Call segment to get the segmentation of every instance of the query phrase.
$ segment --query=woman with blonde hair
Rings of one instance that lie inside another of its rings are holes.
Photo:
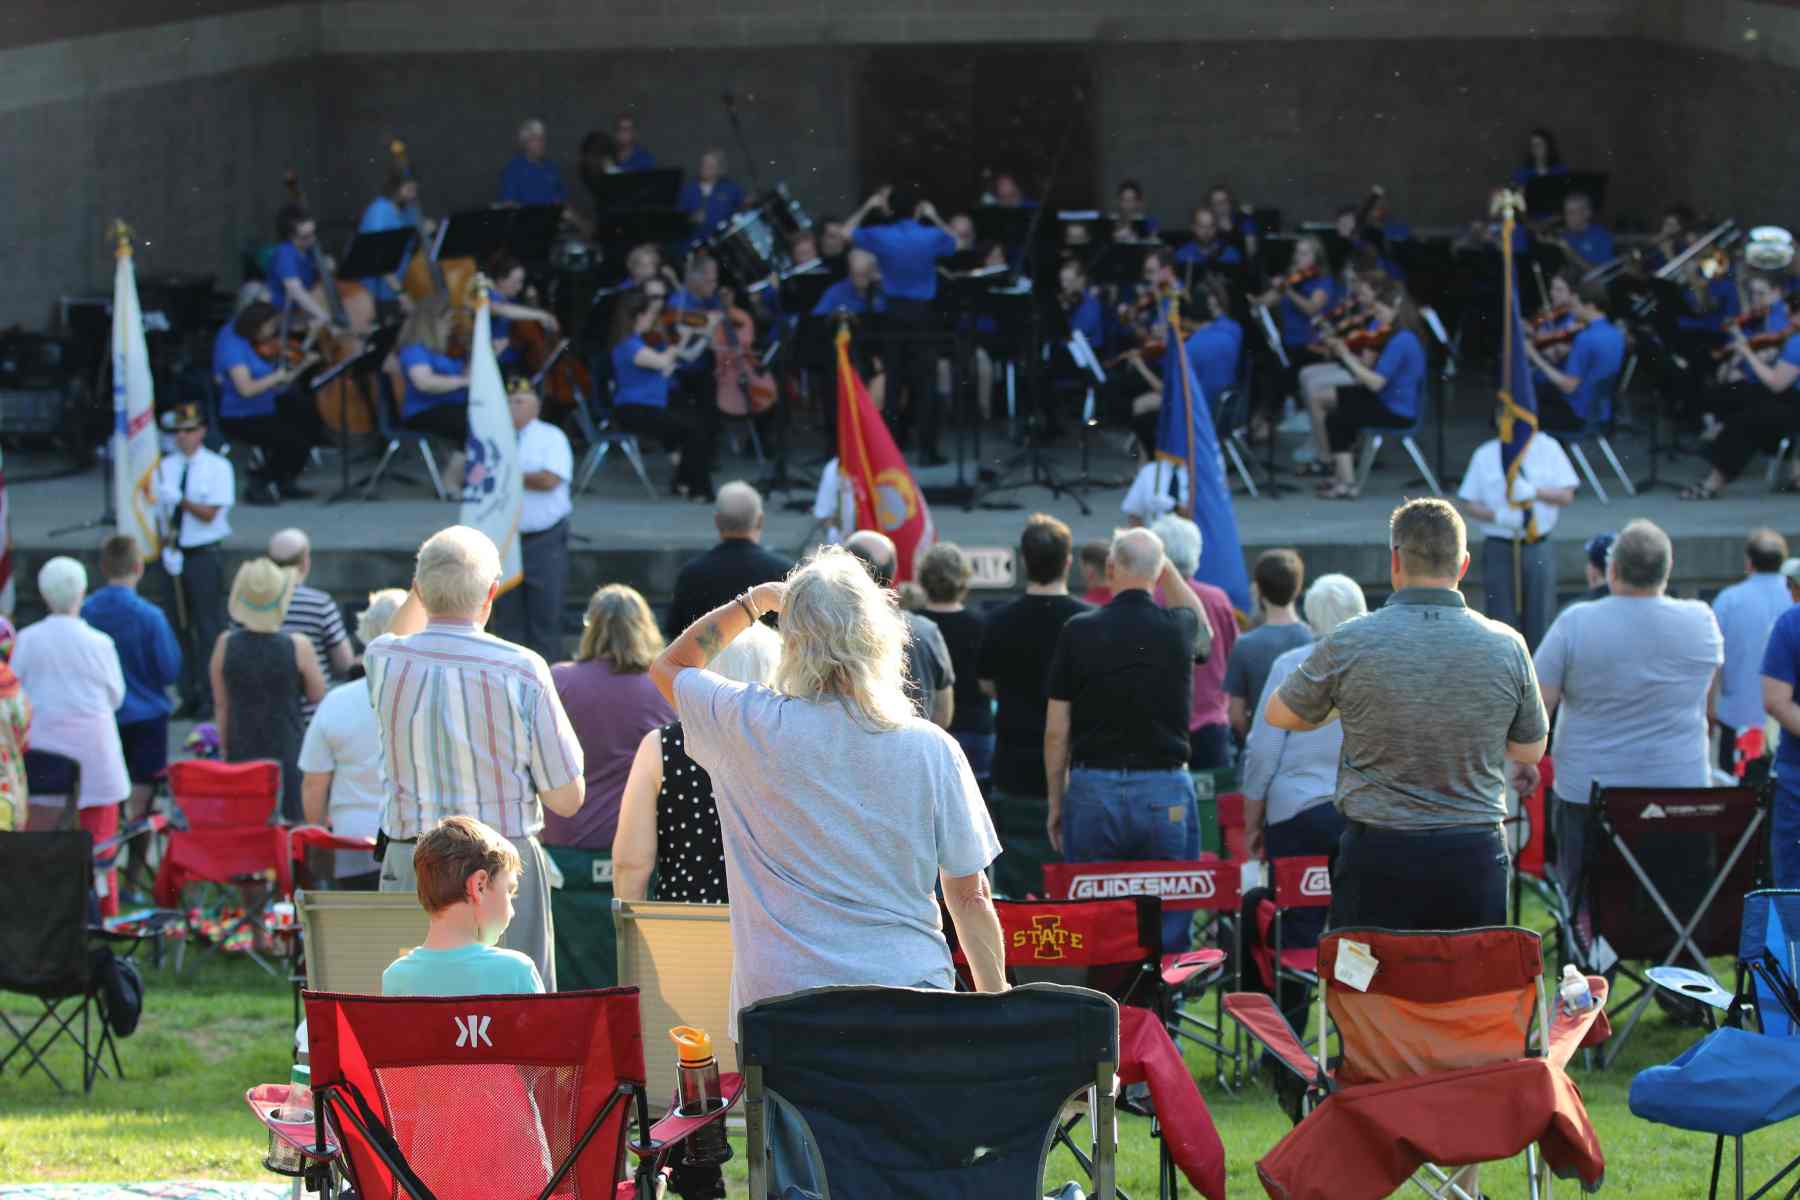
[[[809,987],[858,984],[952,988],[955,978],[934,892],[939,883],[979,990],[1004,990],[1001,935],[984,872],[1000,848],[968,763],[948,734],[916,715],[904,691],[902,662],[908,631],[892,592],[877,586],[860,560],[843,549],[827,546],[782,582],[760,584],[695,621],[651,666],[651,678],[679,712],[688,755],[708,773],[714,790],[730,884],[734,953],[729,1034],[738,1037],[738,1009],[765,998]],[[766,613],[779,613],[782,649],[772,686],[728,680],[708,666]]]
[[[543,844],[597,852],[610,852],[618,823],[621,798],[638,746],[646,734],[672,721],[675,714],[646,673],[665,641],[646,600],[637,590],[622,583],[599,587],[589,599],[575,660],[551,667],[552,680],[585,755],[586,802],[572,818],[546,813]]]

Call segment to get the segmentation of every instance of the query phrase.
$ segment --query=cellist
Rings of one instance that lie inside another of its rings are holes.
[[[422,237],[428,232],[420,213],[418,181],[402,158],[390,168],[381,193],[365,209],[358,226],[358,233],[384,232],[399,229],[418,229]],[[385,277],[365,279],[361,281],[376,300],[378,311],[384,320],[390,319],[398,312],[410,312],[412,299],[405,294],[403,281],[412,254],[420,249],[416,241],[394,274]]]
[[[546,310],[519,302],[526,288],[526,271],[517,259],[505,251],[499,251],[487,262],[487,276],[492,282],[492,290],[489,295],[490,321],[495,353],[502,367],[517,366],[519,357],[512,344],[511,327],[515,320],[537,324],[549,336],[554,336],[561,331],[556,317]]]
[[[267,280],[273,301],[279,310],[297,308],[309,321],[331,326],[332,320],[323,291],[320,269],[316,258],[317,230],[314,218],[302,205],[291,203],[282,207],[277,214],[278,242],[271,256]]]

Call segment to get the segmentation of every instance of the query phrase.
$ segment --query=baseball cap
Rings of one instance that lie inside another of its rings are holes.
[[[1607,566],[1608,555],[1617,535],[1613,532],[1605,532],[1593,536],[1585,543],[1585,552],[1589,563],[1597,570],[1604,571]]]
[[[1800,557],[1793,557],[1785,560],[1779,569],[1780,575],[1791,581],[1800,582]]]

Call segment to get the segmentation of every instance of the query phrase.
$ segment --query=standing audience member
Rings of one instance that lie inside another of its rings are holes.
[[[1042,864],[1055,859],[1044,830],[1048,789],[1044,773],[1047,656],[1068,619],[1088,609],[1067,592],[1073,538],[1065,523],[1040,512],[1027,519],[1018,553],[1025,578],[1025,595],[993,613],[985,627],[976,670],[982,692],[995,700],[995,742],[988,802],[1003,848],[992,873],[997,894],[1017,899],[1042,890]]]
[[[1588,588],[1580,599],[1584,601],[1602,599],[1611,594],[1607,579],[1607,564],[1612,546],[1617,536],[1615,532],[1604,532],[1591,537],[1584,545],[1585,562],[1584,570]]]
[[[226,627],[225,598],[221,545],[231,532],[228,515],[236,494],[231,462],[205,447],[206,425],[197,405],[183,405],[173,410],[171,425],[177,451],[159,459],[155,486],[164,546],[160,561],[167,583],[168,607],[173,609],[183,654],[182,701],[177,718],[203,720],[211,713],[212,703],[206,665],[219,635]]]
[[[732,968],[730,1037],[739,1037],[738,1013],[745,1005],[799,989],[837,985],[954,987],[955,976],[940,920],[939,886],[978,991],[1005,991],[1002,936],[984,872],[1000,849],[967,762],[948,735],[915,715],[902,687],[903,647],[908,635],[891,593],[877,586],[861,563],[837,548],[824,548],[784,583],[763,583],[701,618],[657,658],[650,675],[679,712],[687,752],[713,781],[731,886]],[[765,613],[779,613],[783,649],[774,689],[728,681],[706,668],[710,661]]]
[[[740,480],[722,485],[715,501],[714,523],[721,540],[716,546],[690,561],[678,572],[668,614],[667,630],[682,631],[693,621],[742,591],[757,584],[784,578],[794,564],[760,547],[764,526],[763,500],[753,486]]]
[[[121,804],[132,791],[115,715],[127,692],[118,654],[111,638],[88,625],[79,615],[87,584],[86,570],[73,558],[57,555],[39,569],[36,583],[49,615],[19,631],[11,660],[12,668],[32,706],[31,749],[73,758],[79,773],[76,785],[79,826],[100,843],[118,832]],[[65,794],[31,796],[30,830],[55,830],[62,815]],[[118,913],[116,871],[109,871],[102,913],[109,916]]]
[[[541,401],[528,379],[516,377],[509,383],[509,406],[515,430],[523,490],[519,522],[522,581],[500,601],[508,626],[519,633],[519,642],[549,661],[559,661],[563,652],[562,615],[569,568],[569,523],[573,508],[570,493],[574,459],[569,439],[561,429],[540,419]]]
[[[1621,530],[1611,550],[1608,574],[1610,597],[1570,607],[1556,619],[1535,657],[1545,710],[1556,713],[1552,825],[1562,883],[1573,894],[1583,866],[1592,786],[1707,787],[1710,781],[1707,724],[1708,697],[1724,655],[1724,642],[1712,613],[1702,601],[1671,598],[1665,592],[1672,567],[1672,545],[1664,530],[1641,518]]]
[[[927,599],[920,613],[939,629],[948,650],[955,678],[952,717],[948,730],[964,751],[978,782],[986,783],[991,777],[995,735],[991,700],[982,689],[977,667],[986,621],[966,608],[972,570],[967,557],[957,544],[944,542],[933,545],[921,558],[918,574]]]
[[[1792,604],[1781,569],[1787,554],[1787,541],[1774,529],[1762,528],[1752,531],[1745,544],[1746,579],[1722,589],[1711,605],[1723,640],[1724,660],[1710,715],[1718,726],[1718,761],[1720,768],[1730,774],[1737,763],[1737,737],[1749,730],[1763,727],[1761,665],[1775,623]]]
[[[344,836],[375,837],[379,831],[386,793],[381,774],[381,744],[368,686],[361,678],[333,687],[318,706],[305,732],[299,755],[305,821]],[[403,589],[391,588],[372,593],[357,625],[357,638],[365,646],[386,632],[408,595]],[[373,891],[379,883],[379,865],[367,851],[336,851],[332,874],[337,887]]]
[[[1195,522],[1174,514],[1165,514],[1150,526],[1162,541],[1166,554],[1198,599],[1210,632],[1210,653],[1193,668],[1192,709],[1189,720],[1189,770],[1196,771],[1228,767],[1232,764],[1234,744],[1228,721],[1228,704],[1224,683],[1229,657],[1237,642],[1238,630],[1233,604],[1222,588],[1195,579],[1202,551],[1202,536]]]
[[[296,576],[292,568],[281,568],[265,556],[242,564],[235,577],[227,610],[236,627],[222,634],[212,653],[210,665],[217,729],[226,763],[271,759],[281,764],[280,820],[296,824],[304,819],[302,776],[298,760],[305,727],[301,715],[303,702],[316,706],[325,696],[326,680],[310,640],[303,634],[282,631]]]
[[[673,720],[675,714],[646,673],[665,643],[647,603],[635,589],[620,583],[599,587],[589,600],[575,661],[557,664],[550,672],[558,697],[583,751],[586,800],[579,812],[566,817],[552,813],[546,817],[543,839],[547,845],[571,847],[606,854],[614,843],[621,797],[638,747],[645,734]]]
[[[1078,554],[1082,591],[1081,599],[1085,604],[1095,607],[1103,606],[1111,600],[1112,593],[1106,582],[1107,561],[1110,554],[1110,544],[1103,540],[1091,540],[1081,544]]]
[[[429,537],[419,551],[411,593],[388,630],[365,649],[364,661],[382,748],[387,793],[381,828],[389,844],[382,862],[380,890],[406,892],[416,888],[411,846],[444,817],[459,814],[484,817],[518,853],[518,914],[501,941],[531,958],[547,989],[555,990],[552,917],[544,855],[538,840],[546,809],[566,818],[581,809],[584,793],[582,748],[557,697],[548,666],[536,654],[484,632],[502,574],[499,552],[487,535],[466,526],[452,526]]]
[[[1484,538],[1482,550],[1483,613],[1522,632],[1530,649],[1536,650],[1556,612],[1556,570],[1554,549],[1549,539],[1562,509],[1573,503],[1579,479],[1558,440],[1540,433],[1531,437],[1510,484],[1503,468],[1500,439],[1491,437],[1475,449],[1458,493],[1459,507],[1475,521]]]
[[[677,719],[645,734],[638,746],[624,790],[613,848],[615,897],[629,901],[647,900],[652,872],[657,875],[656,900],[690,903],[727,903],[729,899],[721,828],[711,777],[687,755],[682,725]],[[714,658],[708,669],[726,680],[768,688],[774,685],[781,652],[780,636],[760,623],[747,629]]]
[[[1333,877],[1331,925],[1453,930],[1506,923],[1509,860],[1500,824],[1506,813],[1507,762],[1530,764],[1530,772],[1512,772],[1522,791],[1535,784],[1535,764],[1543,755],[1548,726],[1530,656],[1519,633],[1469,610],[1456,586],[1469,565],[1464,525],[1448,501],[1420,498],[1395,509],[1390,526],[1392,597],[1375,613],[1345,623],[1315,643],[1300,666],[1267,696],[1266,717],[1275,728],[1303,734],[1340,719],[1345,741],[1334,801],[1347,823]]]
[[[81,609],[82,620],[112,639],[122,669],[126,692],[116,714],[118,733],[132,787],[127,818],[141,817],[148,809],[155,781],[168,763],[168,719],[173,707],[167,691],[181,679],[182,653],[174,631],[161,610],[138,595],[136,589],[145,571],[136,539],[127,535],[115,535],[104,540],[99,561],[106,585],[88,597]]]
[[[1200,849],[1195,786],[1187,768],[1193,664],[1207,660],[1212,636],[1200,601],[1153,531],[1137,528],[1116,533],[1107,563],[1107,583],[1114,597],[1104,608],[1072,617],[1062,627],[1049,663],[1044,748],[1048,806],[1046,829],[1052,847],[1071,862],[1154,859],[1192,861]],[[1166,952],[1187,948],[1191,913],[1165,914],[1163,940]],[[1159,585],[1169,607],[1158,608],[1151,593]]]
[[[948,728],[954,719],[954,700],[955,670],[944,636],[933,622],[901,604],[900,618],[909,631],[903,649],[905,658],[904,689],[917,714],[942,728]],[[892,590],[898,559],[895,544],[885,535],[865,529],[854,534],[846,541],[845,548],[861,562],[879,587]]]
[[[1782,570],[1796,603],[1778,619],[1770,636],[1761,667],[1764,710],[1781,727],[1774,765],[1775,787],[1771,816],[1771,883],[1777,888],[1800,888],[1800,697],[1795,688],[1800,679],[1800,560],[1788,559]]]
[[[279,567],[291,569],[295,574],[295,582],[281,632],[302,634],[311,643],[317,661],[326,672],[328,683],[348,679],[357,660],[338,604],[329,594],[305,584],[311,566],[310,539],[302,529],[290,528],[279,531],[270,538],[267,557]],[[310,722],[316,710],[313,701],[302,704],[302,722]]]
[[[30,702],[9,662],[17,637],[11,622],[0,616],[0,833],[24,830],[28,820],[28,783],[24,760],[32,716]]]
[[[1229,655],[1224,684],[1230,727],[1237,737],[1246,738],[1275,660],[1289,651],[1310,644],[1314,636],[1310,612],[1308,622],[1303,624],[1296,609],[1304,579],[1304,565],[1296,550],[1276,549],[1263,552],[1254,564],[1251,589],[1262,612],[1262,623],[1240,636]]]
[[[394,961],[383,972],[381,994],[391,996],[496,995],[542,993],[546,987],[532,960],[519,952],[496,946],[514,917],[513,899],[518,890],[523,865],[513,844],[473,817],[453,814],[420,837],[411,855],[418,899],[430,918],[425,942]]]

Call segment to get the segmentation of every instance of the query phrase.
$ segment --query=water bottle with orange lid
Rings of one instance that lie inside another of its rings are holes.
[[[669,1031],[678,1048],[678,1088],[676,1112],[681,1117],[702,1117],[718,1112],[726,1106],[711,1038],[704,1030],[688,1026],[677,1026]],[[718,1164],[729,1160],[732,1155],[723,1121],[716,1120],[695,1131],[686,1141],[686,1161],[692,1164]]]

